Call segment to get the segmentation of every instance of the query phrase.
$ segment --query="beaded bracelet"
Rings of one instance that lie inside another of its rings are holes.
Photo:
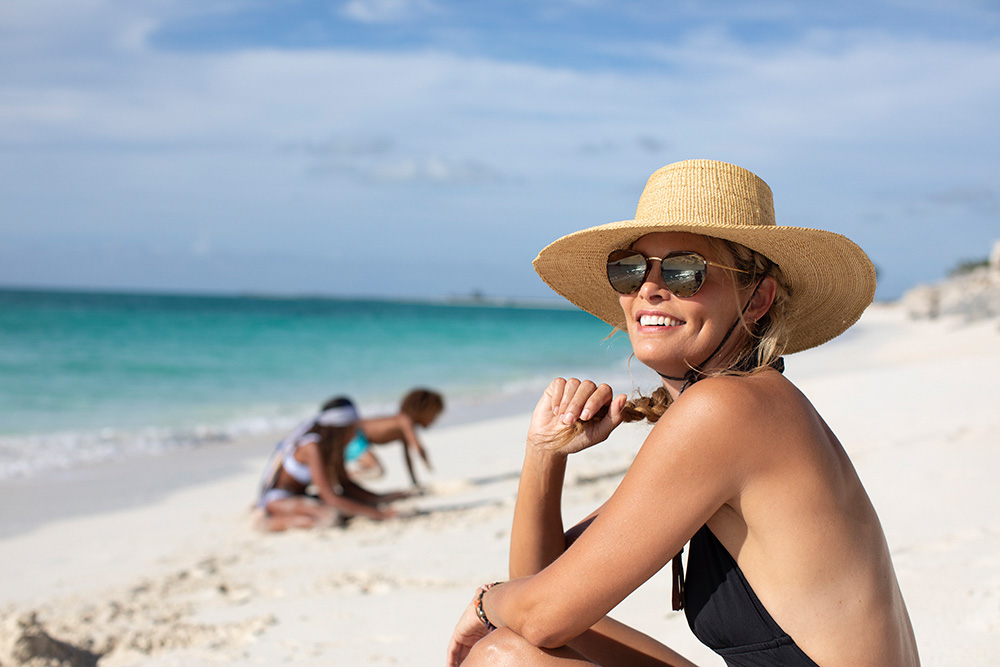
[[[477,615],[489,631],[495,630],[496,626],[490,622],[485,613],[482,600],[486,591],[502,582],[497,581],[480,587],[476,600],[476,609]]]

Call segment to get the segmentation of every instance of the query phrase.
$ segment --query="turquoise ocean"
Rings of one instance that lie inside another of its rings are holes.
[[[484,303],[403,302],[363,299],[236,297],[0,289],[0,480],[40,475],[92,463],[185,448],[226,444],[243,437],[280,432],[293,426],[333,395],[353,397],[364,417],[392,412],[407,389],[422,385],[444,393],[447,406],[442,425],[530,409],[552,376],[581,376],[609,382],[620,392],[634,388],[626,361],[630,351],[625,336],[608,337],[610,326],[579,310],[552,306]]]

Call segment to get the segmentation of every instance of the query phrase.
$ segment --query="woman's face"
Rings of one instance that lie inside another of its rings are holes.
[[[620,304],[624,313],[633,350],[638,360],[662,374],[681,377],[693,366],[703,364],[720,343],[737,318],[751,290],[734,291],[732,271],[708,265],[704,284],[694,296],[681,298],[671,293],[662,282],[659,262],[654,260],[646,280],[636,292],[620,296]],[[663,257],[672,252],[693,250],[712,262],[731,265],[730,257],[720,257],[703,235],[676,232],[647,234],[631,246],[647,257]],[[709,364],[709,368],[725,358],[741,337],[737,331]]]

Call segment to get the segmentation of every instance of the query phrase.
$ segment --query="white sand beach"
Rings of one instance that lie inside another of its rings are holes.
[[[249,507],[272,440],[256,439],[0,486],[0,557],[4,570],[0,596],[0,665],[190,665],[195,664],[440,665],[457,618],[478,584],[505,578],[510,523],[528,414],[426,431],[424,439],[436,465],[429,494],[401,504],[414,515],[380,524],[357,519],[346,528],[264,534],[253,529]],[[825,346],[787,358],[787,374],[809,396],[849,451],[883,522],[925,665],[995,665],[1000,626],[1000,415],[1000,329],[996,317],[969,324],[955,318],[911,321],[900,304],[875,304],[847,334]],[[649,427],[622,426],[608,442],[571,459],[563,511],[567,525],[582,517],[612,492]],[[613,615],[650,633],[702,665],[723,663],[692,637],[682,613],[670,612],[669,578],[661,572],[621,605]],[[399,488],[404,482],[403,463],[388,451],[389,478],[370,485],[379,489]]]

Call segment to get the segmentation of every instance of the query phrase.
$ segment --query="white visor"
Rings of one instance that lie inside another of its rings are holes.
[[[321,426],[343,427],[351,425],[358,421],[359,417],[355,407],[351,405],[344,405],[326,410],[320,413],[316,419],[316,423]]]

